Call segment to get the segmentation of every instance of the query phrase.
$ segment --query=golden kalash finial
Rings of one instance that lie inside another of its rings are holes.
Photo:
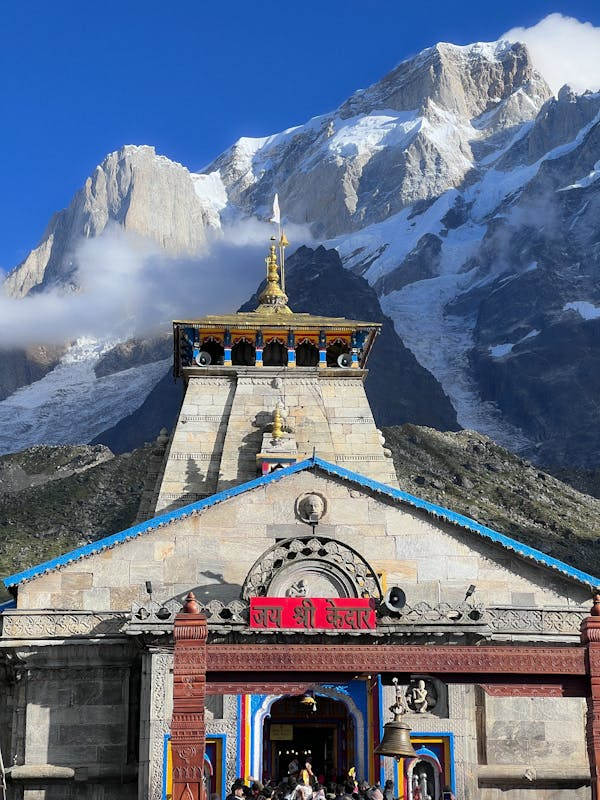
[[[277,405],[273,413],[272,435],[272,439],[276,440],[282,438],[283,434],[282,421],[279,405]]]
[[[265,259],[267,267],[267,284],[259,298],[260,305],[258,311],[272,311],[280,313],[292,313],[287,305],[287,296],[280,286],[279,273],[276,250],[275,237],[272,237],[269,256]]]

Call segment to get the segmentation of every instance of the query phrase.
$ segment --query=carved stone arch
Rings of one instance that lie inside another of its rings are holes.
[[[318,684],[314,686],[314,694],[332,698],[346,706],[349,715],[354,720],[355,742],[355,747],[357,762],[357,774],[366,775],[364,759],[366,721],[362,712],[358,707],[353,699],[343,687],[323,686]],[[254,749],[251,755],[252,775],[263,775],[263,759],[262,736],[264,721],[269,716],[272,705],[286,695],[280,694],[266,695],[256,712],[252,721]]]
[[[414,800],[415,796],[415,782],[419,785],[419,775],[424,767],[424,772],[427,782],[427,796],[434,800],[441,800],[442,794],[442,776],[443,772],[441,763],[435,753],[423,745],[416,752],[417,757],[405,761],[406,781],[408,792],[407,800]],[[424,797],[425,792],[420,790],[418,796],[420,798]]]
[[[303,595],[315,597],[369,597],[382,600],[382,589],[376,572],[358,552],[349,546],[336,540],[312,535],[290,538],[279,542],[263,553],[250,569],[243,584],[241,595],[244,600],[257,596],[293,596]]]

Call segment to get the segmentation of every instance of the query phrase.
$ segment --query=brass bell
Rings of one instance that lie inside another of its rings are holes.
[[[398,759],[405,757],[416,757],[417,755],[412,745],[410,738],[411,729],[406,723],[402,722],[402,715],[409,710],[406,701],[401,691],[398,686],[398,678],[392,679],[396,689],[396,696],[394,705],[390,707],[390,711],[394,714],[394,720],[384,724],[384,734],[381,742],[374,751],[375,755],[388,756]]]
[[[416,757],[417,755],[412,745],[410,738],[411,728],[405,723],[395,720],[384,724],[384,734],[382,740],[374,752],[377,755],[394,757],[398,759],[404,757]]]

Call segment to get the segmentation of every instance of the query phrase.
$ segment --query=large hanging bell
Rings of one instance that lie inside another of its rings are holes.
[[[395,720],[384,724],[384,734],[381,742],[374,751],[376,755],[395,757],[393,758],[413,757],[417,756],[410,739],[411,728],[405,723],[399,720]]]

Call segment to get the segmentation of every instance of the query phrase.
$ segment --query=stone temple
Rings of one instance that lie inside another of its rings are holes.
[[[154,488],[146,498],[147,517],[131,528],[4,579],[14,598],[0,613],[0,794],[11,800],[155,800],[225,796],[236,777],[265,781],[286,776],[291,762],[311,757],[315,774],[329,781],[354,772],[371,783],[393,780],[395,797],[472,800],[600,800],[600,595],[590,613],[590,599],[600,580],[459,514],[401,491],[363,389],[368,357],[380,330],[376,322],[317,317],[291,311],[280,277],[276,246],[267,257],[267,281],[256,311],[174,322],[174,373],[185,385],[185,397]]]

